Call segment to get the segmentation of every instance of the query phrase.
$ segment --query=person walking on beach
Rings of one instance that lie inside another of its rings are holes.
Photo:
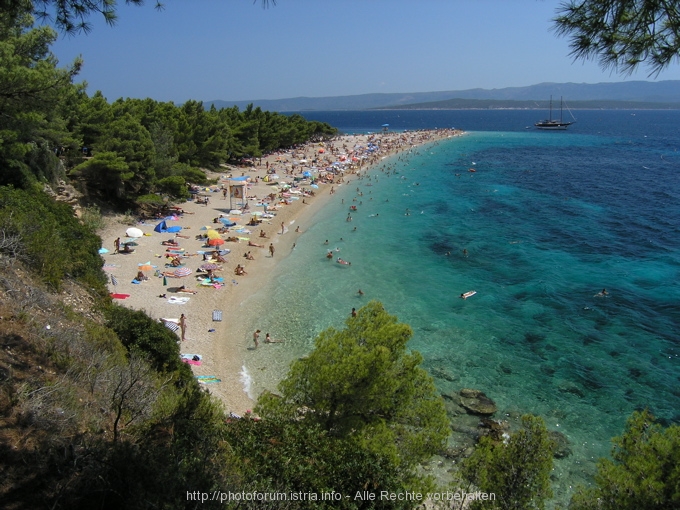
[[[262,330],[257,329],[253,334],[253,342],[254,340],[255,348],[257,349],[259,345],[259,335],[261,331]]]
[[[281,234],[283,235],[285,230],[285,226],[284,222],[281,222]]]
[[[179,323],[181,334],[181,341],[185,341],[186,340],[185,336],[187,324],[186,323],[186,318],[184,314],[181,314],[179,321]]]
[[[275,249],[272,242],[271,244],[270,242],[269,249],[270,255],[273,259],[274,255]]]
[[[118,237],[114,242],[114,254],[115,254],[119,253],[120,247],[120,237]]]

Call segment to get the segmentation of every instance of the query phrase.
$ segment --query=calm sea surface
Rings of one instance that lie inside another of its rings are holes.
[[[255,392],[272,387],[295,358],[309,351],[318,332],[330,326],[341,328],[351,309],[376,298],[415,331],[410,346],[421,352],[441,391],[449,393],[464,387],[479,388],[498,403],[499,414],[514,423],[521,413],[542,415],[549,427],[566,435],[572,454],[555,462],[555,499],[566,502],[574,484],[589,482],[598,458],[609,454],[611,436],[619,435],[631,411],[648,406],[664,424],[680,421],[680,115],[680,111],[574,111],[578,121],[566,132],[546,132],[527,127],[546,115],[542,111],[391,111],[387,112],[303,112],[306,119],[326,121],[347,133],[378,131],[384,123],[394,130],[457,127],[469,134],[421,148],[412,153],[386,159],[365,178],[341,187],[332,201],[299,236],[294,253],[278,265],[272,285],[251,299],[267,310],[256,319],[258,327],[288,341],[249,352],[246,364]],[[343,266],[326,260],[326,239],[352,267]],[[345,221],[350,204],[359,207],[351,224]],[[452,436],[452,445],[467,445],[463,434]],[[478,293],[466,301],[457,297],[470,289]]]

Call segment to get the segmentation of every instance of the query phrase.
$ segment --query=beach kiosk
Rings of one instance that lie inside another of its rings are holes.
[[[229,182],[230,209],[235,209],[234,203],[235,201],[238,209],[246,206],[247,202],[247,177],[242,177],[240,178],[232,178]]]
[[[382,127],[382,132],[385,133],[389,132],[389,124],[384,124],[380,127]]]

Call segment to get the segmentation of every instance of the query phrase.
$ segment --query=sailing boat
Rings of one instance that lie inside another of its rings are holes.
[[[574,122],[564,122],[562,118],[563,102],[561,96],[560,103],[560,119],[558,120],[552,118],[552,95],[550,98],[550,108],[549,119],[540,121],[535,123],[535,127],[540,129],[551,130],[564,130],[570,125]]]

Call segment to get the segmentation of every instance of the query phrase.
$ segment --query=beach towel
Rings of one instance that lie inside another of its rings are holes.
[[[112,274],[111,275],[111,281],[112,285],[116,286],[118,285],[118,281],[116,277]]]
[[[128,294],[123,294],[113,293],[109,295],[115,299],[125,299],[131,296]]]
[[[179,329],[179,325],[173,322],[168,321],[164,321],[164,326],[174,332],[178,331]]]
[[[105,248],[104,249],[103,247],[98,250],[99,255],[100,254],[105,254],[109,252],[109,250]]]
[[[168,303],[175,304],[185,304],[191,299],[188,297],[177,297],[173,296],[168,299]]]
[[[213,375],[199,375],[195,376],[199,383],[204,384],[210,384],[217,383],[221,382],[221,380],[215,376]]]
[[[199,366],[201,365],[201,361],[199,360],[197,360],[182,358],[182,362],[192,365]]]
[[[218,322],[222,321],[222,311],[220,310],[213,310],[212,315],[212,320]]]
[[[188,353],[186,354],[182,354],[179,356],[183,359],[189,359],[193,360],[198,361],[202,360],[202,355],[198,354],[192,354]]]

